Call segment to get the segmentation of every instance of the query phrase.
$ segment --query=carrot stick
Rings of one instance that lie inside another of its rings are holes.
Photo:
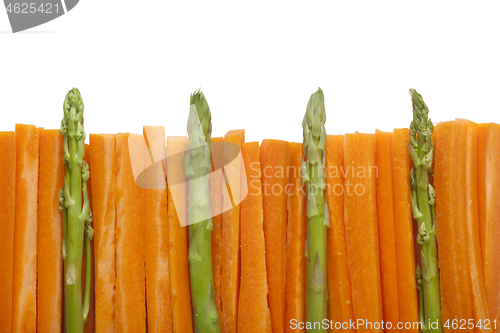
[[[5,333],[10,333],[12,325],[12,297],[13,275],[13,258],[15,207],[16,156],[16,132],[0,132],[0,170],[0,210],[0,252],[3,257],[0,263],[0,332]]]
[[[35,332],[37,317],[36,303],[37,271],[37,220],[38,198],[39,140],[39,130],[36,126],[16,124],[16,151],[20,153],[16,154],[16,178],[14,240],[13,287],[12,332]]]
[[[409,133],[407,128],[395,129],[392,135],[392,166],[394,197],[394,224],[396,259],[397,285],[399,310],[399,321],[404,324],[411,323],[411,328],[406,328],[405,331],[416,333],[420,330],[412,324],[419,321],[418,312],[419,311],[417,295],[415,269],[415,256],[413,226],[413,222],[411,208],[411,187],[408,179],[411,167],[411,161],[408,152]]]
[[[346,134],[344,140],[345,182],[344,196],[345,204],[345,217],[346,239],[349,269],[351,274],[351,282],[353,309],[356,320],[362,319],[374,325],[364,325],[358,328],[357,332],[382,332],[381,327],[373,324],[379,323],[383,320],[382,298],[380,276],[378,231],[377,220],[376,189],[376,182],[377,172],[375,163],[376,147],[375,136],[370,134]]]
[[[399,308],[397,282],[395,234],[393,181],[392,168],[392,133],[376,130],[376,163],[378,175],[376,179],[377,207],[377,215],[379,235],[379,244],[380,260],[383,314],[384,322],[390,323],[391,331],[398,331],[397,326],[399,319]]]
[[[287,204],[287,196],[285,192],[285,187],[288,182],[286,175],[287,168],[290,163],[290,155],[291,148],[288,142],[276,140],[263,140],[260,151],[260,158],[262,174],[261,177],[263,196],[264,230],[266,246],[266,262],[268,278],[269,292],[268,298],[271,314],[272,330],[276,333],[284,331],[284,327],[290,323],[284,323],[285,315],[286,258]]]
[[[238,311],[238,332],[258,333],[263,332],[271,333],[271,320],[267,297],[268,291],[265,255],[265,244],[263,226],[262,193],[260,179],[259,142],[252,142],[242,144],[242,152],[246,173],[246,179],[249,193],[241,203],[241,281]]]
[[[169,237],[170,260],[169,264],[171,276],[172,320],[174,333],[186,333],[193,332],[193,324],[191,302],[188,257],[188,229],[185,224],[186,220],[186,189],[184,169],[184,155],[189,142],[185,137],[168,137],[167,142],[167,177],[169,189],[168,190],[168,209]]]
[[[59,130],[40,130],[39,137],[40,160],[38,205],[38,235],[37,239],[38,245],[37,257],[38,263],[38,288],[37,305],[38,311],[37,332],[45,332],[49,333],[61,330],[62,324],[63,264],[62,255],[62,213],[58,210],[59,192],[64,184],[63,147],[63,137]]]
[[[94,241],[90,241],[91,257],[91,262],[92,266],[91,269],[91,281],[90,300],[89,313],[87,319],[87,323],[85,324],[84,331],[86,333],[91,333],[95,332],[95,269],[94,246]],[[93,212],[92,195],[92,188],[91,184],[92,180],[92,174],[90,170],[90,175],[87,181],[87,192],[88,194],[90,211]],[[89,171],[91,167],[90,160],[90,145],[85,144],[85,150],[84,161],[89,165]],[[85,272],[85,262],[86,264],[85,253],[87,251],[83,251],[82,268],[82,272]],[[82,298],[85,287],[85,274],[82,274]]]
[[[146,331],[145,292],[145,272],[144,263],[145,259],[144,248],[144,217],[143,213],[144,207],[144,190],[136,184],[133,174],[131,162],[133,155],[143,157],[142,145],[133,145],[136,149],[128,142],[143,139],[142,135],[116,134],[116,184],[115,188],[116,210],[116,304],[115,313],[116,317],[115,330],[119,332],[130,332],[137,333]]]
[[[500,184],[500,174],[496,168],[500,163],[500,151],[498,148],[500,145],[500,125],[496,124],[484,124],[479,127],[478,155],[478,191],[480,235],[485,284],[488,301],[489,313],[491,321],[496,320],[496,328],[490,324],[493,332],[500,332],[500,247],[498,243],[498,238],[500,234],[500,192],[497,190]]]
[[[344,189],[345,185],[344,174],[344,135],[328,135],[326,145],[326,157],[327,201],[330,213],[330,227],[327,231],[328,260],[327,271],[328,305],[328,318],[334,323],[348,323],[354,320],[351,289],[351,278],[349,270],[346,243],[346,236],[344,218]],[[344,324],[343,332],[353,332],[354,330]],[[336,330],[330,329],[331,333]]]
[[[217,309],[219,314],[221,313],[221,297],[222,263],[222,214],[222,189],[223,179],[222,168],[221,170],[223,160],[222,159],[224,138],[220,137],[215,138],[211,138],[211,142],[213,166],[213,172],[210,176],[210,188],[212,211],[213,217],[212,217],[214,229],[211,236],[212,246],[212,263],[213,269],[214,291]]]
[[[466,179],[465,186],[465,197],[466,207],[468,243],[468,251],[470,266],[470,273],[472,293],[472,300],[474,319],[475,324],[483,323],[483,325],[476,325],[475,332],[485,332],[489,331],[484,327],[484,323],[490,321],[487,301],[483,267],[481,260],[481,254],[479,238],[478,207],[478,194],[477,190],[478,180],[477,174],[478,168],[478,124],[464,120],[457,120],[465,129],[466,135],[465,160],[465,175]]]
[[[115,185],[116,181],[115,172],[115,135],[90,134],[90,155],[93,214],[95,269],[95,327],[97,332],[111,333],[115,331],[115,293],[116,261],[115,256],[116,252],[115,231],[116,227],[115,208]]]
[[[228,183],[230,192],[230,196],[225,191],[223,198],[223,209],[225,210],[222,215],[222,256],[221,303],[222,312],[220,318],[222,333],[233,333],[237,332],[238,304],[240,271],[240,185],[241,159],[238,154],[240,148],[244,140],[244,130],[229,131],[225,136],[224,140],[223,157],[225,173]],[[225,209],[231,207],[231,209]]]
[[[291,158],[290,167],[287,171],[288,175],[287,205],[288,211],[287,241],[286,246],[286,272],[285,295],[285,332],[305,332],[305,329],[293,329],[294,326],[290,325],[291,321],[306,322],[306,270],[305,245],[307,233],[306,197],[299,171],[303,157],[302,152],[303,148],[301,143],[291,143]]]
[[[452,121],[439,124],[436,128],[436,140],[438,144],[435,157],[436,162],[434,179],[436,195],[437,239],[438,239],[441,294],[442,309],[441,318],[446,329],[447,322],[451,324],[453,319],[462,320],[473,319],[471,288],[469,271],[468,240],[465,201],[466,182],[465,165],[465,153],[466,133],[462,125]]]
[[[149,153],[156,147],[165,147],[165,140],[164,127],[156,126],[144,127],[144,135],[149,148],[145,153],[146,166],[150,166],[144,171],[145,179],[145,190],[144,213],[145,227],[144,231],[145,243],[146,275],[147,311],[148,327],[148,332],[172,332],[172,315],[170,289],[169,250],[169,234],[167,209],[168,205],[168,198],[166,186],[166,176],[163,161],[156,161],[150,157]]]

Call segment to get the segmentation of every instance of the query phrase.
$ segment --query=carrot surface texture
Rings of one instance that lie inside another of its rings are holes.
[[[434,188],[430,183],[430,178],[432,174],[435,150],[432,136],[434,128],[428,116],[429,111],[421,96],[414,89],[410,89],[410,94],[412,98],[413,116],[409,131],[410,136],[408,148],[413,164],[410,176],[412,208],[413,216],[417,220],[418,231],[417,242],[421,248],[421,264],[417,269],[417,286],[420,291],[420,311],[420,317],[424,330],[428,329],[431,333],[442,332],[440,288],[437,252],[436,227],[436,194]]]
[[[95,269],[94,246],[95,238],[93,240],[90,245],[91,253],[90,295],[90,299],[89,312],[86,323],[84,329],[84,333],[95,333]],[[91,212],[93,212],[92,191],[92,175],[90,174],[87,183],[87,189],[89,201],[89,207]],[[84,157],[84,161],[89,165],[89,170],[93,169],[92,168],[90,162],[90,145],[85,144],[85,149],[87,153]],[[82,271],[86,271],[86,261],[87,263],[85,252],[83,254]],[[82,275],[82,287],[84,291],[86,281],[86,277]],[[94,232],[94,237],[95,237],[95,230]]]
[[[194,324],[194,329],[196,333],[209,332],[220,332],[219,317],[215,300],[213,279],[211,233],[214,229],[211,213],[211,203],[209,183],[212,168],[211,159],[211,137],[212,127],[210,110],[204,95],[200,90],[191,95],[190,101],[191,105],[188,121],[189,146],[185,153],[185,176],[188,180],[188,208],[189,230],[189,247],[188,254]]]
[[[87,181],[89,177],[89,170],[88,165],[83,159],[85,152],[85,133],[83,127],[83,119],[84,105],[79,90],[75,88],[67,93],[64,103],[64,117],[61,123],[61,133],[64,137],[63,144],[63,162],[66,169],[64,187],[59,194],[59,208],[62,212],[63,220],[63,235],[62,256],[64,260],[65,298],[65,313],[66,333],[83,332],[90,308],[91,255],[90,242],[93,236],[93,230],[91,226],[92,216],[90,210],[87,189]],[[82,300],[81,276],[82,270],[83,248],[85,244],[86,259],[86,279],[84,295]]]
[[[468,250],[470,278],[472,291],[472,302],[475,327],[475,332],[486,332],[490,330],[484,324],[490,321],[484,278],[484,272],[481,257],[479,230],[478,207],[478,125],[472,122],[464,120],[456,120],[462,126],[461,135],[465,136],[465,149],[460,148],[465,154],[465,171],[464,181],[465,191],[460,192],[454,191],[458,195],[464,196],[464,205],[466,209],[466,226],[468,238]]]
[[[3,257],[0,261],[0,315],[0,333],[10,333],[12,326],[12,302],[14,243],[15,200],[16,172],[16,132],[0,132],[0,158],[2,162],[0,166],[0,204],[0,251]]]
[[[377,203],[377,214],[379,233],[379,243],[381,274],[381,281],[383,305],[384,322],[389,323],[392,327],[391,331],[398,331],[397,326],[399,319],[399,307],[397,281],[396,250],[394,207],[394,198],[392,154],[392,133],[376,130],[376,164],[378,175],[376,179]]]
[[[222,236],[222,269],[221,292],[221,331],[224,333],[236,333],[238,325],[237,323],[238,313],[238,300],[240,284],[240,209],[241,171],[242,163],[240,151],[242,143],[244,142],[244,130],[234,130],[227,132],[224,139],[223,156],[223,163],[228,190],[223,192]]]
[[[95,233],[94,238],[95,268],[95,327],[97,332],[111,333],[115,331],[115,306],[116,250],[115,186],[116,179],[115,172],[116,161],[115,156],[115,135],[95,134],[90,134],[90,164],[92,168],[92,175],[91,179],[92,191],[93,221]]]
[[[286,186],[288,183],[288,179],[286,174],[287,168],[290,163],[290,152],[291,148],[288,142],[277,140],[263,140],[260,149],[261,178],[263,197],[263,207],[266,263],[269,292],[268,296],[272,327],[272,332],[284,332],[284,327],[289,324],[284,322],[285,316],[286,259],[287,206]]]
[[[463,320],[467,321],[473,318],[471,287],[469,271],[468,243],[470,236],[467,232],[466,206],[465,202],[466,190],[465,186],[466,178],[465,168],[466,156],[466,133],[462,133],[463,126],[452,120],[451,122],[441,123],[436,127],[436,139],[438,146],[436,153],[436,161],[434,182],[436,189],[437,203],[436,207],[437,219],[437,230],[439,249],[439,260],[442,310],[441,314],[444,325],[445,331],[461,331],[453,326],[453,319],[457,322]]]
[[[165,138],[164,127],[156,126],[145,126],[143,130],[147,146],[145,153],[145,159],[144,182],[145,186],[144,193],[144,224],[145,257],[146,271],[146,289],[148,332],[172,332],[172,317],[170,284],[169,253],[168,199],[164,164],[163,160],[165,156]]]
[[[345,220],[347,253],[351,283],[353,309],[355,320],[365,320],[366,325],[358,326],[357,332],[382,332],[381,328],[366,323],[381,323],[383,319],[382,298],[380,275],[378,230],[377,221],[376,186],[377,171],[376,166],[376,145],[375,134],[345,134],[344,142],[345,184],[344,192],[345,208]]]
[[[415,265],[415,253],[412,212],[411,209],[411,188],[408,179],[411,167],[411,161],[408,152],[408,143],[409,131],[406,127],[402,129],[395,129],[392,136],[392,166],[394,193],[394,225],[396,256],[397,283],[399,312],[399,321],[406,325],[412,323],[411,329],[405,328],[405,331],[418,333],[419,329],[412,324],[415,323],[419,321],[418,312],[419,310],[416,284]]]
[[[39,188],[38,197],[39,202],[38,213],[38,292],[37,303],[38,311],[37,332],[44,333],[50,333],[60,331],[62,327],[63,269],[62,248],[63,224],[61,212],[58,210],[59,192],[64,185],[63,144],[63,137],[59,130],[41,130],[39,135],[40,141],[40,154]]]
[[[330,210],[330,227],[327,232],[328,239],[327,244],[328,257],[327,276],[328,302],[328,317],[334,324],[329,330],[330,332],[335,331],[335,323],[347,323],[355,321],[353,310],[351,288],[351,278],[349,270],[346,243],[346,235],[344,219],[344,201],[345,179],[344,156],[344,135],[328,135],[326,145],[326,161],[327,199]],[[352,328],[343,326],[342,332],[354,332]]]
[[[115,189],[116,211],[116,302],[115,313],[116,317],[115,328],[116,332],[123,332],[138,333],[146,331],[145,284],[145,257],[144,232],[144,189],[134,180],[133,168],[138,166],[132,163],[133,160],[141,166],[144,154],[143,147],[143,136],[131,134],[116,134],[116,182]]]
[[[303,160],[302,143],[291,143],[291,157],[290,166],[287,170],[288,174],[287,208],[288,212],[286,263],[285,309],[285,332],[305,332],[305,329],[297,329],[292,325],[290,325],[291,321],[306,322],[306,272],[307,268],[305,254],[305,247],[307,231],[306,197],[299,171]]]
[[[330,216],[325,194],[326,185],[325,164],[325,148],[327,137],[325,129],[326,113],[324,105],[324,95],[322,89],[319,90],[311,96],[307,106],[307,110],[303,120],[303,147],[305,160],[302,164],[301,171],[302,182],[306,188],[307,207],[306,211],[307,219],[307,237],[305,255],[307,260],[306,301],[306,319],[309,327],[308,332],[324,332],[323,320],[327,318],[327,230],[330,226]]]
[[[224,182],[223,171],[223,155],[224,137],[218,137],[216,138],[211,138],[211,144],[213,171],[210,175],[210,190],[213,220],[214,229],[212,233],[212,260],[214,284],[214,291],[217,308],[219,314],[222,314],[221,303],[221,290],[222,268],[222,219],[223,197],[222,191]]]
[[[188,254],[188,231],[186,227],[186,182],[184,172],[184,158],[189,142],[185,137],[167,137],[167,169],[168,191],[168,209],[169,237],[170,261],[169,265],[171,274],[172,323],[174,333],[188,333],[193,332],[193,323],[191,303]]]
[[[238,311],[238,332],[258,333],[263,332],[271,333],[271,320],[267,297],[268,291],[265,256],[265,244],[263,226],[262,191],[260,180],[259,142],[252,142],[242,144],[242,152],[246,174],[246,179],[241,180],[247,183],[248,193],[246,197],[241,203],[241,280]]]
[[[16,129],[16,155],[16,173],[14,243],[13,282],[12,297],[12,332],[35,332],[37,316],[36,309],[37,257],[37,221],[38,197],[39,151],[39,129],[34,126],[17,124]]]
[[[478,183],[479,221],[480,241],[484,271],[484,277],[489,310],[490,320],[496,320],[496,328],[490,325],[493,332],[500,332],[500,246],[498,242],[500,234],[500,191],[497,190],[500,186],[500,173],[498,167],[500,164],[500,129],[500,124],[481,124],[479,128],[478,137]]]

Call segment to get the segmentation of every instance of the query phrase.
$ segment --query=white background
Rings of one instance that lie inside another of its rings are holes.
[[[188,114],[189,94],[201,86],[210,105],[213,121],[213,136],[221,136],[231,129],[246,128],[247,142],[269,138],[301,141],[301,122],[309,97],[319,86],[324,90],[327,113],[327,133],[342,134],[356,131],[373,133],[376,128],[387,131],[410,125],[411,107],[408,89],[413,86],[424,96],[434,122],[463,118],[479,122],[500,122],[500,51],[498,34],[500,30],[500,2],[473,1],[467,2],[353,1],[340,3],[307,1],[296,2],[252,1],[245,4],[240,1],[225,2],[165,1],[81,0],[77,7],[62,17],[23,33],[11,34],[6,11],[0,7],[0,130],[13,130],[15,123],[29,123],[48,128],[59,128],[65,92],[74,86],[80,88],[85,104],[86,133],[142,132],[142,125],[165,125],[167,135],[186,135],[185,126]]]

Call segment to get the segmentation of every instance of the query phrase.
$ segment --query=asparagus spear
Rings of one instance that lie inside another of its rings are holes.
[[[65,291],[65,320],[67,333],[82,333],[88,316],[90,301],[90,282],[91,276],[90,271],[91,267],[90,244],[93,234],[86,183],[89,177],[89,167],[83,160],[85,152],[84,142],[85,138],[83,114],[84,106],[79,90],[73,87],[66,95],[63,107],[64,115],[61,125],[61,134],[64,135],[63,148],[64,153],[65,179],[64,189],[60,191],[59,202],[59,208],[63,214],[63,248]],[[84,243],[86,252],[86,279],[84,300],[82,305],[81,276],[83,249]]]
[[[410,94],[412,98],[413,116],[409,131],[410,136],[408,148],[413,164],[410,174],[410,181],[412,193],[411,197],[413,216],[416,220],[418,225],[418,232],[417,241],[421,249],[421,274],[422,290],[420,300],[423,304],[424,313],[419,315],[424,321],[423,328],[433,332],[442,332],[439,274],[437,256],[435,192],[429,181],[433,174],[434,148],[432,136],[434,128],[432,122],[428,117],[428,108],[419,93],[414,89],[410,89]]]
[[[307,277],[306,284],[307,288],[306,305],[306,320],[315,328],[309,331],[314,332],[323,332],[322,321],[327,318],[327,292],[326,288],[327,256],[327,229],[330,225],[329,211],[326,201],[325,190],[326,186],[325,167],[325,148],[326,138],[325,125],[326,117],[323,92],[319,87],[317,92],[312,95],[308,103],[305,115],[303,119],[303,150],[305,159],[301,166],[301,175],[303,183],[306,187],[307,201],[307,234],[305,254],[307,261]]]
[[[188,181],[189,250],[188,256],[189,264],[194,326],[197,333],[208,332],[220,332],[219,316],[216,307],[214,291],[212,263],[211,236],[213,229],[213,222],[211,216],[211,207],[208,176],[211,170],[211,113],[204,94],[199,90],[190,96],[190,112],[187,125],[188,135],[190,140],[188,150],[185,155],[184,165],[185,169],[185,175]]]

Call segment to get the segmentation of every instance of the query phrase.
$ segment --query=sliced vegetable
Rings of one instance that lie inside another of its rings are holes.
[[[396,259],[397,283],[399,311],[399,321],[406,325],[405,331],[419,333],[419,328],[412,324],[419,321],[419,313],[416,283],[415,266],[415,252],[413,228],[413,222],[411,208],[411,189],[408,177],[411,167],[411,161],[408,152],[408,142],[409,132],[407,128],[395,129],[392,135],[392,166],[394,197],[394,224]]]
[[[17,124],[16,129],[16,155],[16,173],[15,206],[13,274],[12,309],[12,332],[19,332],[25,331],[36,332],[36,322],[37,318],[36,311],[37,255],[37,227],[38,193],[39,151],[39,129],[34,126]]]
[[[222,168],[216,171],[218,166],[222,163],[223,146],[224,138],[220,137],[210,139],[212,140],[212,158],[213,170],[217,172],[210,173],[210,190],[213,219],[213,223],[214,229],[212,233],[212,259],[215,299],[219,315],[222,313],[221,304],[222,257],[222,214],[223,202],[222,187],[224,183]]]
[[[376,150],[376,144],[375,135],[355,133],[357,134],[346,134],[344,140],[345,184],[344,192],[345,208],[345,220],[347,253],[351,282],[353,308],[355,320],[362,319],[372,323],[381,322],[383,318],[382,297],[380,275],[379,246],[377,218],[376,189],[376,166],[375,162]],[[383,330],[374,328],[373,332],[380,332]]]
[[[250,333],[271,332],[271,318],[267,299],[268,291],[265,255],[265,244],[263,226],[262,193],[260,179],[259,142],[252,142],[242,144],[242,152],[246,173],[246,180],[249,191],[247,196],[241,203],[241,280],[238,311],[238,332],[246,332]]]
[[[345,179],[344,154],[344,135],[328,135],[326,143],[326,161],[327,199],[330,215],[330,227],[327,231],[328,260],[327,273],[328,303],[328,318],[335,323],[347,323],[355,321],[354,317],[351,290],[351,278],[349,270],[346,243],[346,235],[344,219],[344,201]],[[352,328],[344,325],[343,332],[354,332]]]
[[[169,244],[170,254],[171,289],[172,305],[172,321],[174,333],[188,333],[193,332],[193,323],[191,303],[191,297],[189,281],[188,244],[188,229],[180,223],[183,218],[185,222],[186,210],[186,200],[182,200],[187,194],[184,171],[184,154],[187,149],[189,141],[184,137],[167,137],[167,177],[169,189],[168,192],[168,210],[169,236],[170,240]],[[173,194],[181,200],[175,200],[175,205]]]
[[[437,230],[439,250],[439,272],[441,292],[441,303],[442,307],[441,316],[443,323],[451,323],[452,319],[463,320],[473,319],[471,287],[469,265],[467,222],[465,202],[465,190],[466,175],[465,171],[466,153],[466,133],[462,125],[453,121],[439,124],[436,128],[436,139],[438,146],[436,153],[436,160],[434,181],[436,192],[436,200]],[[425,275],[423,270],[423,277],[425,282]]]
[[[377,207],[377,215],[379,235],[379,243],[381,274],[381,281],[383,305],[384,322],[389,323],[391,327],[396,328],[399,321],[399,307],[397,281],[396,252],[396,245],[394,207],[394,199],[392,153],[392,133],[376,130],[376,165],[378,174],[376,179]]]
[[[3,257],[0,261],[0,314],[0,326],[6,332],[11,332],[12,324],[13,268],[14,248],[14,232],[15,210],[16,163],[16,132],[0,132],[0,159],[3,163],[0,163],[0,199],[0,251]]]
[[[305,332],[305,330],[295,329],[293,325],[290,325],[291,319],[300,322],[306,322],[306,274],[307,268],[305,254],[305,246],[307,234],[306,197],[299,171],[303,160],[302,143],[291,143],[291,157],[290,168],[287,169],[288,177],[287,203],[288,213],[286,261],[285,309],[285,332]]]
[[[92,175],[91,179],[94,235],[95,279],[95,324],[96,332],[114,332],[115,321],[116,252],[116,226],[115,203],[115,191],[116,179],[115,170],[116,166],[115,149],[115,135],[97,134],[90,134],[90,164],[92,168]]]
[[[481,253],[479,237],[478,208],[478,176],[478,127],[475,123],[463,120],[456,120],[463,127],[462,135],[466,134],[465,151],[465,193],[456,193],[465,197],[466,216],[468,240],[468,252],[470,267],[470,273],[472,293],[472,301],[474,318],[474,322],[479,323],[490,322],[484,277],[484,273],[481,258]],[[476,332],[485,332],[489,330],[482,325],[477,325]]]
[[[284,322],[285,314],[286,259],[287,205],[287,196],[285,190],[288,180],[286,174],[287,167],[290,163],[290,155],[291,148],[288,142],[277,140],[263,140],[260,149],[261,177],[263,196],[264,231],[266,247],[266,262],[269,291],[268,297],[271,314],[272,332],[284,332],[284,327],[289,324]]]
[[[37,332],[42,332],[52,333],[60,330],[62,326],[63,274],[63,265],[62,250],[63,221],[61,212],[58,210],[60,189],[64,187],[64,178],[65,172],[63,162],[63,137],[59,130],[40,130],[39,137],[39,154],[40,158],[38,204],[38,235],[37,239],[38,247],[37,255],[38,271],[37,305],[38,311]]]
[[[145,271],[144,224],[144,190],[136,184],[133,174],[131,163],[131,155],[144,156],[142,148],[142,135],[116,134],[116,184],[115,189],[116,211],[116,302],[115,314],[116,318],[115,327],[116,332],[126,332],[135,333],[146,332],[145,285]],[[135,140],[134,144],[128,143]]]
[[[172,332],[171,285],[169,263],[169,248],[168,205],[168,199],[166,183],[166,176],[163,161],[155,161],[153,150],[157,147],[165,147],[165,138],[164,127],[158,126],[145,126],[143,131],[148,147],[144,157],[147,167],[144,172],[144,182],[145,186],[144,193],[144,230],[146,277],[146,290],[147,310],[148,332]]]
[[[478,186],[479,218],[480,241],[482,253],[482,258],[484,270],[484,275],[490,318],[490,320],[500,322],[500,246],[498,242],[498,235],[500,235],[500,192],[497,190],[500,185],[500,174],[497,169],[500,164],[500,151],[498,148],[500,145],[500,125],[496,124],[483,124],[479,127],[478,146]],[[497,323],[496,329],[492,327],[494,332],[500,332],[500,328]]]
[[[224,211],[222,215],[222,269],[221,292],[221,305],[222,309],[221,318],[221,331],[224,333],[237,333],[238,303],[240,276],[240,200],[241,164],[242,162],[237,153],[244,141],[244,130],[236,130],[227,132],[224,139],[223,158],[225,173],[230,192],[223,191],[223,203]]]

